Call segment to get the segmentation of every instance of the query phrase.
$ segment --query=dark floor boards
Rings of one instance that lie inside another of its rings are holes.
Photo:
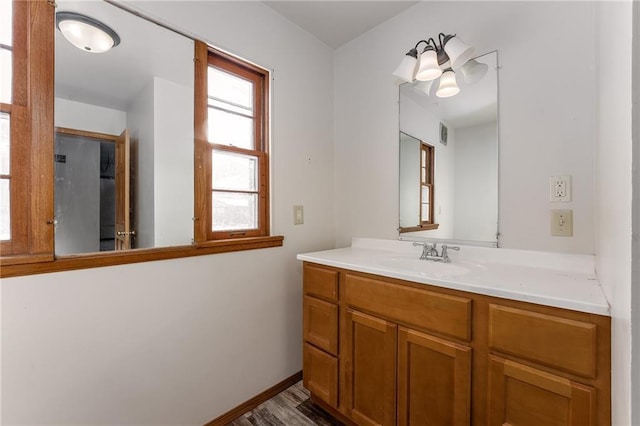
[[[343,426],[343,423],[339,422],[309,400],[309,392],[302,386],[302,382],[298,382],[284,391],[247,413],[230,423],[226,426],[305,426],[309,425],[332,426]]]

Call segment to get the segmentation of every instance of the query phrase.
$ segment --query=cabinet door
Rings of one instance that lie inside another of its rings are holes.
[[[537,426],[541,425],[550,426],[594,426],[595,402],[595,389],[543,371],[495,356],[490,356],[489,375],[489,426]]]
[[[471,352],[471,348],[401,327],[398,331],[398,426],[468,426],[470,422]]]
[[[348,310],[346,317],[346,335],[347,339],[345,357],[346,380],[345,385],[345,400],[347,413],[358,425],[367,426],[372,426],[376,425],[389,426],[395,425],[396,369],[396,325],[387,321],[365,314]]]
[[[337,386],[338,372],[338,362],[336,358],[322,351],[307,343],[303,345],[303,385],[312,393],[333,407],[337,408],[338,384]]]
[[[303,336],[306,341],[313,344],[317,347],[337,356],[338,326],[338,306],[309,296],[304,296],[303,303]]]

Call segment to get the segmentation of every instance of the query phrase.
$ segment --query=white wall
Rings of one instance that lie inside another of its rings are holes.
[[[100,133],[104,133],[112,135],[120,135],[126,126],[126,113],[122,111],[79,102],[61,98],[55,98],[55,107],[54,122],[55,126]]]
[[[334,57],[334,106],[336,151],[336,242],[339,247],[348,245],[352,236],[397,238],[398,151],[396,146],[398,126],[397,89],[391,74],[406,52],[419,40],[442,32],[455,33],[474,46],[479,54],[495,50],[499,51],[500,152],[500,223],[502,247],[589,253],[593,253],[593,192],[594,68],[585,64],[594,64],[593,2],[422,2],[337,50]],[[549,227],[549,177],[555,174],[567,174],[573,176],[573,202],[564,205],[574,210],[574,238],[551,237]],[[371,206],[375,206],[376,215],[369,215]]]
[[[130,132],[131,169],[130,188],[130,202],[133,208],[132,228],[136,231],[133,248],[146,248],[155,247],[154,221],[155,217],[155,191],[154,176],[155,172],[154,149],[154,82],[151,78],[141,91],[136,95],[128,106],[127,115],[127,127]]]
[[[184,86],[156,77],[154,81],[154,195],[154,223],[155,245],[159,247],[191,244],[193,236],[194,176],[193,169],[194,165],[193,86]],[[193,79],[193,62],[188,57],[183,59],[188,69]],[[187,52],[191,57],[194,52]]]
[[[498,180],[497,123],[493,122],[464,128],[456,128],[456,145],[455,166],[456,174],[454,194],[455,194],[454,239],[460,239],[476,241],[495,241],[497,228]]]
[[[614,425],[630,425],[632,400],[636,405],[639,399],[631,400],[631,278],[632,218],[631,213],[632,185],[632,138],[631,93],[632,74],[631,49],[632,27],[632,2],[599,2],[596,6],[596,28],[597,100],[595,182],[596,204],[595,220],[596,264],[598,277],[611,305],[612,317],[612,408]]]
[[[285,235],[284,247],[16,278],[2,280],[2,420],[4,424],[165,424],[202,425],[301,369],[301,266],[295,254],[333,247],[333,161],[332,50],[258,2],[141,2],[136,6],[168,22],[189,30],[214,44],[273,70],[272,93],[272,234]],[[305,223],[294,227],[292,205],[305,205]]]
[[[194,153],[193,144],[193,85],[185,86],[154,76],[148,83],[132,100],[128,107],[127,126],[130,130],[132,159],[131,190],[134,215],[132,226],[136,232],[134,243],[135,248],[161,247],[191,244],[193,236],[194,181],[193,176]],[[176,54],[175,60],[185,62],[183,73],[193,74],[193,49],[187,52],[181,51]]]

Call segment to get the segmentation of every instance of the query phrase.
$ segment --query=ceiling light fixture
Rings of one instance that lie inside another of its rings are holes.
[[[406,54],[401,63],[392,74],[403,82],[430,81],[440,78],[439,88],[436,92],[437,97],[447,97],[456,95],[460,90],[457,84],[455,72],[460,70],[466,84],[472,84],[480,80],[487,72],[489,66],[470,59],[475,49],[468,45],[455,35],[447,35],[440,33],[438,37],[439,44],[432,38],[421,40]],[[418,48],[422,43],[426,45],[419,54]]]
[[[120,39],[117,33],[112,29],[101,22],[87,16],[73,12],[58,12],[56,15],[56,25],[63,35],[71,44],[84,51],[92,53],[103,53],[116,46],[120,43]]]

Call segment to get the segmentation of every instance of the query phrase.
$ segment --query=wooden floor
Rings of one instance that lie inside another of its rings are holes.
[[[332,417],[322,409],[312,403],[309,399],[309,392],[302,385],[302,381],[300,381],[261,405],[230,423],[226,426],[302,426],[311,425],[334,426],[342,426],[343,424]]]

